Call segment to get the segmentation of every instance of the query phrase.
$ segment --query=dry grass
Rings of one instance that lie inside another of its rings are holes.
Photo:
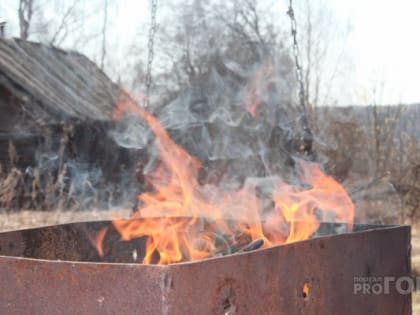
[[[411,242],[412,248],[412,266],[413,274],[417,276],[420,276],[420,226],[413,226],[412,229],[412,238]],[[413,315],[420,315],[420,292],[418,291],[412,294]]]
[[[105,220],[109,220],[116,216],[121,217],[127,217],[131,211],[127,209],[121,209],[119,210],[100,210],[78,211],[40,211],[24,210],[14,213],[4,213],[0,214],[0,231],[4,231],[29,228],[74,222]]]
[[[420,315],[420,293],[418,292],[412,294],[412,300],[413,310],[412,314],[415,315]]]

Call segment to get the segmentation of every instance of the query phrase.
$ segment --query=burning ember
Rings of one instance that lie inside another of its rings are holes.
[[[255,186],[247,183],[239,190],[225,190],[212,184],[200,184],[198,180],[201,163],[172,141],[168,134],[155,117],[136,104],[126,93],[122,93],[118,101],[114,114],[114,119],[118,119],[125,113],[137,114],[151,127],[160,153],[160,163],[152,173],[146,174],[145,179],[153,191],[141,193],[138,197],[140,206],[130,219],[113,219],[113,225],[124,241],[147,236],[145,256],[141,259],[143,264],[168,264],[186,261],[193,261],[263,247],[268,247],[308,239],[315,233],[321,221],[334,221],[347,223],[348,230],[352,227],[354,208],[351,200],[342,186],[332,178],[324,174],[316,164],[301,161],[297,162],[298,175],[301,185],[291,185],[279,179],[275,180],[270,198],[260,198]],[[103,229],[96,238],[96,245],[99,255],[103,254],[103,241],[107,231]]]

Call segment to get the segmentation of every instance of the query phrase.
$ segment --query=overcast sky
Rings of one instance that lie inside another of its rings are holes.
[[[420,74],[420,43],[419,39],[420,23],[418,16],[420,9],[420,1],[414,0],[326,0],[330,5],[333,12],[339,21],[350,24],[350,31],[344,48],[353,66],[342,80],[341,92],[334,96],[340,104],[370,103],[375,96],[377,103],[405,103],[420,102],[420,86],[418,78]],[[109,41],[118,43],[111,53],[117,58],[124,58],[123,51],[132,41],[144,39],[147,32],[144,25],[148,23],[149,15],[149,0],[115,0],[110,17],[112,24]],[[0,18],[8,20],[12,35],[16,35],[17,26],[12,17],[16,12],[18,0],[1,0],[0,7]],[[287,0],[273,1],[268,0],[275,13],[284,14],[287,4]],[[161,16],[161,24],[166,21]],[[372,95],[376,86],[376,96]]]
[[[357,70],[354,80],[358,85],[367,87],[383,80],[384,86],[383,102],[393,103],[398,102],[420,102],[420,84],[419,80],[420,68],[420,21],[419,17],[420,7],[420,1],[412,0],[401,0],[397,1],[385,0],[330,0],[339,18],[344,19],[349,19],[352,26],[352,31],[349,38],[348,47]],[[359,94],[354,97],[361,97]]]

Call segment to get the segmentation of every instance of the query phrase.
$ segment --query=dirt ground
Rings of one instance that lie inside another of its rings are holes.
[[[114,211],[108,210],[95,210],[79,212],[69,211],[57,211],[53,212],[39,211],[21,211],[18,213],[12,213],[8,214],[4,213],[0,213],[0,231],[5,231],[9,230],[22,229],[34,227],[51,225],[64,223],[101,220],[111,219],[116,216],[121,217],[127,217],[130,213],[130,209],[123,209]],[[413,273],[420,276],[420,225],[412,228],[412,265]],[[420,292],[418,292],[413,294],[413,315],[420,315]]]

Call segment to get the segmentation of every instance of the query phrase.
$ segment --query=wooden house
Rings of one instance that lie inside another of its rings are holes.
[[[128,157],[128,153],[116,145],[109,133],[113,125],[112,114],[120,89],[97,65],[82,54],[28,41],[0,38],[0,208],[52,208],[57,206],[68,207],[82,207],[97,206],[98,201],[112,199],[115,194],[114,188],[109,188],[109,183],[113,183],[115,187],[128,175],[131,163]],[[117,190],[125,190],[118,186]]]

